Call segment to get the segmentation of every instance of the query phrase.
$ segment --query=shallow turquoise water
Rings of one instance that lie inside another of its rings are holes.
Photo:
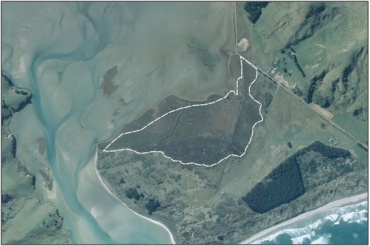
[[[230,23],[232,5],[228,3],[173,3],[169,4],[82,2],[78,3],[4,2],[2,29],[2,68],[16,86],[30,90],[33,94],[32,104],[14,116],[10,127],[17,140],[17,158],[25,160],[36,176],[36,185],[42,189],[41,176],[37,172],[40,164],[49,167],[55,178],[55,193],[44,190],[45,195],[55,202],[71,232],[72,242],[92,244],[101,243],[170,243],[169,234],[164,228],[148,221],[135,214],[108,192],[97,177],[94,158],[98,141],[104,141],[115,135],[123,125],[135,118],[169,94],[175,93],[198,100],[216,92],[231,90],[225,84],[226,65],[222,58],[212,73],[206,73],[198,63],[199,57],[191,57],[186,47],[190,38],[205,43],[211,53],[219,55],[219,51],[232,35]],[[327,242],[331,243],[364,242],[367,225],[367,204],[365,209],[358,207],[361,212],[344,220],[323,219],[328,215],[323,215],[318,227],[311,228],[312,218],[290,230],[263,241],[272,243]],[[119,72],[114,80],[120,87],[109,97],[103,96],[100,90],[100,83],[105,72],[117,64]],[[39,137],[45,138],[47,156],[37,156],[35,141]],[[338,216],[348,214],[357,208],[350,208],[346,211],[335,211]],[[112,114],[118,109],[119,115]]]
[[[17,157],[25,162],[36,176],[36,186],[58,207],[71,234],[72,243],[102,244],[107,243],[171,243],[170,235],[164,227],[149,221],[131,211],[108,191],[99,179],[95,169],[97,145],[98,141],[106,141],[117,134],[125,124],[136,118],[170,94],[177,94],[197,100],[205,98],[212,94],[231,90],[225,82],[227,58],[220,58],[213,72],[207,71],[199,63],[199,57],[189,54],[187,43],[191,40],[205,45],[211,54],[221,57],[221,47],[233,46],[232,3],[143,3],[121,2],[7,2],[3,4],[2,29],[2,68],[16,86],[31,91],[33,95],[32,104],[14,116],[9,127],[17,139]],[[105,73],[114,66],[118,66],[118,73],[112,82],[119,87],[111,96],[104,95],[100,88]],[[50,170],[54,177],[53,191],[47,191],[42,184],[43,177],[37,172],[41,167]],[[46,156],[38,155],[36,141],[40,137],[45,138]]]

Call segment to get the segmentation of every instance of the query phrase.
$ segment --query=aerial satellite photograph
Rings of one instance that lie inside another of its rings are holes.
[[[292,2],[119,2],[101,1],[59,2],[1,1],[1,244],[19,245],[88,244],[149,244],[212,245],[231,244],[303,244],[368,245],[368,169],[369,2]]]

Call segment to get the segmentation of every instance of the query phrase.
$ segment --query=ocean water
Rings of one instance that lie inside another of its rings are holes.
[[[253,242],[253,244],[332,244],[336,245],[341,244],[368,244],[368,205],[367,201],[356,204],[332,209],[300,221],[290,225],[278,232]]]

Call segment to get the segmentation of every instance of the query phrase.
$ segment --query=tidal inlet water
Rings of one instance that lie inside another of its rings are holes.
[[[2,68],[17,87],[26,89],[33,94],[32,104],[13,116],[10,127],[17,141],[17,158],[24,163],[36,177],[36,185],[46,199],[55,203],[70,230],[72,243],[121,243],[125,244],[142,243],[174,243],[170,233],[164,226],[149,220],[135,213],[113,196],[102,183],[95,168],[97,157],[97,144],[101,141],[106,141],[117,135],[124,125],[137,117],[150,108],[155,108],[162,98],[172,94],[195,100],[202,100],[215,93],[224,94],[235,86],[235,81],[229,81],[226,54],[235,48],[235,39],[232,3],[142,3],[120,2],[3,2],[2,7]],[[53,176],[53,187],[50,192],[43,186],[40,168],[49,168]],[[37,138],[45,141],[45,153],[39,153]]]

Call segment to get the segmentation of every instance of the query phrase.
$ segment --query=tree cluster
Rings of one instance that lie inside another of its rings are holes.
[[[125,194],[127,198],[131,199],[134,198],[135,200],[139,200],[141,198],[141,194],[139,194],[136,188],[129,188],[126,192],[126,194]]]
[[[152,212],[156,211],[159,206],[160,208],[160,204],[158,200],[154,198],[150,198],[148,202],[145,205],[145,206],[147,209],[150,215],[151,213],[152,215]]]
[[[305,190],[300,171],[294,155],[286,160],[271,172],[263,181],[258,183],[243,199],[254,212],[260,213],[264,213],[282,204],[287,203],[295,199],[304,194]]]
[[[260,182],[244,197],[242,198],[253,211],[259,213],[264,213],[282,204],[287,203],[295,199],[304,194],[305,190],[304,184],[302,178],[301,171],[297,162],[297,158],[311,151],[319,153],[324,157],[332,159],[349,157],[352,154],[347,150],[326,145],[319,141],[317,141],[296,152],[295,154],[288,158],[272,171]],[[292,147],[291,143],[289,141],[287,146]]]
[[[244,6],[245,11],[249,14],[249,19],[254,25],[260,17],[262,13],[262,8],[265,8],[268,4],[270,2],[246,2]]]
[[[326,145],[319,141],[316,141],[307,147],[297,152],[295,156],[304,154],[309,151],[314,151],[319,153],[326,157],[331,158],[337,158],[348,157],[352,154],[349,151],[344,149],[333,147]]]
[[[13,198],[8,194],[6,193],[4,194],[2,194],[2,203],[5,204],[11,201],[12,201]]]

